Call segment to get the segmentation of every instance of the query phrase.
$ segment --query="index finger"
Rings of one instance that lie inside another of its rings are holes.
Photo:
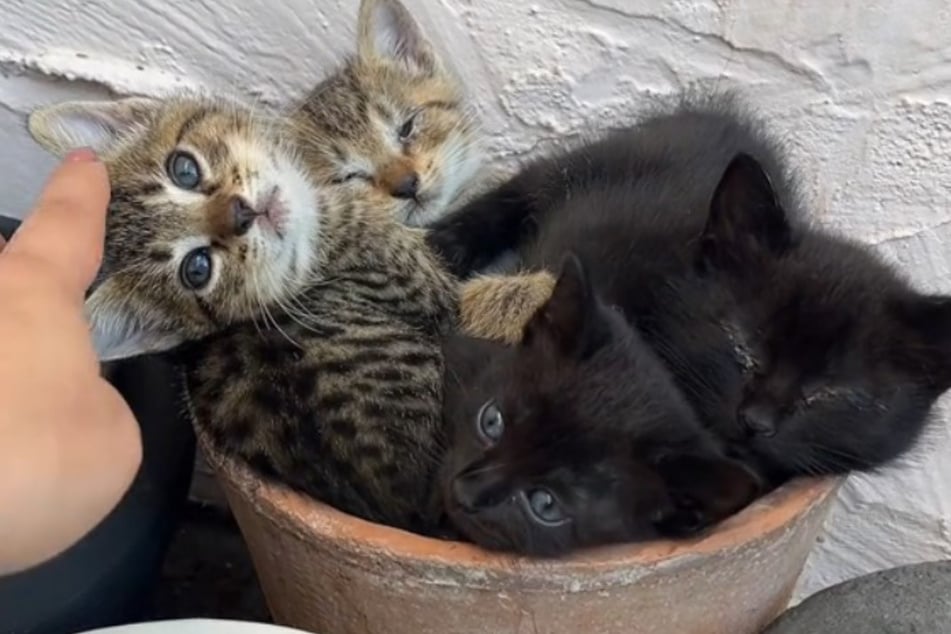
[[[25,219],[4,250],[4,256],[25,255],[48,262],[59,277],[82,296],[93,280],[101,263],[105,233],[105,219],[110,193],[107,170],[91,150],[79,150],[71,153],[49,178],[34,209]]]

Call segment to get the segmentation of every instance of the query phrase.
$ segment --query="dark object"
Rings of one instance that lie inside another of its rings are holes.
[[[945,634],[951,631],[951,560],[902,566],[861,576],[820,591],[786,612],[767,628],[763,634],[816,634],[828,632],[839,634]]]
[[[0,216],[0,233],[7,241],[12,235],[20,223],[20,221],[11,217]]]
[[[907,276],[865,244],[813,223],[784,150],[735,96],[686,97],[682,104],[563,153],[533,160],[513,178],[430,225],[427,241],[464,277],[514,248],[526,270],[551,269],[565,252],[574,252],[589,270],[590,279],[605,303],[617,306],[661,358],[703,424],[725,443],[729,454],[756,470],[772,487],[794,477],[871,470],[896,460],[917,444],[930,420],[934,402],[951,388],[951,296],[916,291]]]
[[[30,570],[0,579],[0,632],[20,634],[65,634],[137,620],[152,590],[189,489],[195,454],[195,439],[190,423],[182,416],[178,374],[170,363],[159,357],[142,356],[116,363],[109,368],[110,381],[126,399],[140,424],[143,442],[143,464],[130,489],[114,511],[84,539],[54,559]],[[8,238],[19,224],[16,220],[0,217],[0,233]]]
[[[544,556],[560,556],[580,547],[693,535],[742,509],[762,491],[757,475],[724,455],[712,434],[703,428],[662,363],[618,311],[601,302],[579,258],[567,256],[548,300],[527,323],[522,341],[515,347],[461,336],[452,336],[444,347],[445,361],[444,415],[450,437],[440,487],[446,494],[445,510],[456,529],[483,548]]]
[[[161,580],[151,598],[150,607],[143,616],[148,620],[160,620],[184,618],[212,618],[264,622],[272,622],[245,541],[231,513],[226,509],[189,501],[185,506],[178,528],[166,555],[161,575]]]

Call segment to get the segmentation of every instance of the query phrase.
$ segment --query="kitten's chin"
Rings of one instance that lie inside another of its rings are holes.
[[[449,210],[452,197],[445,194],[443,189],[437,188],[432,188],[422,193],[416,201],[410,201],[401,207],[397,215],[400,221],[407,226],[419,228],[424,227],[434,222],[446,214]]]
[[[438,209],[431,200],[428,202],[422,198],[418,201],[411,201],[403,206],[397,215],[399,221],[408,226],[418,228],[425,226],[440,216]]]
[[[401,222],[413,227],[424,227],[440,219],[456,206],[458,200],[466,196],[468,191],[476,185],[476,177],[481,167],[483,158],[480,153],[470,148],[469,150],[456,153],[456,160],[446,164],[441,174],[422,191],[416,201],[409,201],[402,209]]]
[[[296,186],[292,185],[282,192],[282,213],[277,224],[262,223],[258,239],[263,246],[257,263],[264,271],[257,283],[267,283],[270,291],[276,297],[291,295],[299,291],[313,279],[317,262],[320,213],[317,194],[306,182]]]
[[[517,550],[515,546],[482,527],[478,521],[463,510],[458,508],[451,508],[446,512],[452,529],[465,540],[487,550],[502,553],[511,553]]]

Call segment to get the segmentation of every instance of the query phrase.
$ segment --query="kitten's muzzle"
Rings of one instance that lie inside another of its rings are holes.
[[[242,196],[234,196],[230,202],[230,208],[235,236],[241,236],[247,233],[253,224],[258,214],[250,204]]]
[[[418,197],[420,180],[417,172],[409,172],[403,176],[396,182],[392,186],[390,192],[393,197],[403,199],[415,199]]]
[[[747,433],[752,436],[757,436],[770,437],[775,435],[779,413],[776,407],[763,403],[753,403],[741,407],[737,413],[738,422]]]
[[[508,496],[508,489],[500,469],[496,466],[477,463],[456,476],[453,480],[450,489],[452,500],[459,508],[469,513],[473,513],[496,506],[504,501]]]
[[[247,233],[259,217],[263,217],[275,230],[279,230],[283,211],[281,204],[279,190],[276,186],[255,207],[243,197],[239,195],[233,196],[229,203],[229,207],[233,229],[235,236],[241,236]]]

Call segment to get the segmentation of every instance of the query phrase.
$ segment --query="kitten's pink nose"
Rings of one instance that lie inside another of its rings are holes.
[[[232,217],[234,232],[236,236],[241,236],[248,232],[258,214],[244,198],[240,196],[233,196],[230,202],[230,209]]]

